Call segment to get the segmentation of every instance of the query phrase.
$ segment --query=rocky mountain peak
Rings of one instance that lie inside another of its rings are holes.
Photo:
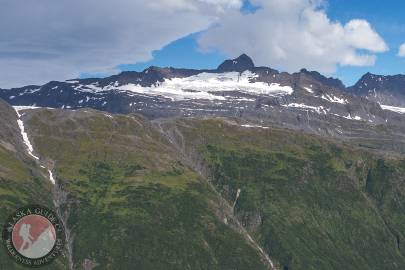
[[[382,80],[380,79],[384,77],[385,76],[379,75],[377,75],[370,72],[367,72],[367,73],[363,75],[360,79],[358,83],[361,82],[359,83],[367,81],[372,82],[370,81]]]
[[[304,75],[309,76],[313,79],[325,85],[336,88],[341,89],[345,89],[345,85],[343,84],[341,80],[331,77],[328,78],[316,71],[309,71],[306,69],[301,69],[300,71],[300,75]]]
[[[404,93],[405,85],[405,75],[394,75],[390,76],[378,75],[367,72],[369,73],[364,74],[360,79],[354,86],[349,89],[357,94],[366,94],[370,92],[379,91],[384,91],[394,93]]]
[[[221,72],[230,72],[234,71],[241,72],[255,68],[254,62],[253,61],[248,55],[244,54],[243,54],[238,57],[234,59],[224,61],[221,65],[218,66],[217,70]]]

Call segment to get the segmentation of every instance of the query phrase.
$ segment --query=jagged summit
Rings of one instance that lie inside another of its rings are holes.
[[[345,89],[345,86],[342,81],[336,78],[330,77],[329,78],[316,71],[310,71],[304,68],[305,69],[301,69],[300,72],[301,74],[305,74],[310,76],[323,84],[334,87],[340,89]]]
[[[361,78],[357,83],[348,89],[351,92],[357,95],[361,95],[366,97],[369,99],[384,105],[390,105],[396,107],[405,107],[405,75],[397,74],[399,75],[379,75],[368,72],[364,75]]]
[[[405,75],[380,75],[369,73],[364,74],[356,84],[350,88],[354,92],[360,94],[368,93],[369,91],[373,91],[375,90],[381,92],[381,91],[396,92],[404,94],[403,90],[405,85]]]
[[[253,61],[248,55],[244,54],[243,54],[238,57],[234,59],[224,61],[221,65],[218,66],[217,70],[221,72],[230,72],[234,71],[241,72],[255,68],[254,62]]]

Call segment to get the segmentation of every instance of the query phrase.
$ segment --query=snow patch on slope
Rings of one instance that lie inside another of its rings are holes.
[[[325,94],[326,95],[322,95],[321,98],[330,102],[335,103],[343,104],[347,104],[349,102],[345,99],[341,98],[331,95]]]
[[[349,114],[346,116],[345,116],[338,114],[331,114],[333,115],[344,118],[350,120],[354,120],[359,121],[364,120],[359,116],[353,116],[350,114]],[[370,119],[369,122],[372,122]]]
[[[17,112],[17,113],[22,110],[37,109],[41,108],[42,107],[30,106],[13,106],[13,107]]]
[[[18,110],[15,108],[18,118],[17,123],[19,127],[21,135],[23,139],[24,144],[26,145],[28,154],[37,160],[39,160],[39,158],[33,154],[33,147],[29,140],[28,135],[25,131],[24,123],[23,122],[20,118],[21,118],[21,116]]]
[[[48,169],[49,177],[50,181],[54,184],[55,184],[55,179],[54,179],[52,171]]]
[[[349,114],[348,116],[342,116],[342,117],[350,120],[354,120],[358,121],[362,120],[362,118],[358,116],[353,116]]]
[[[383,110],[387,110],[402,114],[405,114],[405,108],[403,107],[397,107],[385,105],[380,105]]]
[[[21,135],[23,139],[24,144],[26,145],[28,154],[34,158],[34,159],[39,160],[39,157],[35,156],[33,153],[34,150],[32,145],[30,141],[29,140],[27,132],[25,130],[24,124],[22,120],[21,119],[21,115],[19,112],[20,110],[35,109],[39,108],[40,107],[30,106],[12,106],[15,110],[18,117],[17,123],[19,127]],[[54,184],[55,184],[55,180],[53,176],[52,172],[49,168],[48,170],[49,176],[49,180]],[[41,165],[40,166],[41,168],[45,168],[45,166]]]
[[[81,83],[74,88],[84,92],[95,92],[115,90],[128,91],[140,94],[144,94],[157,96],[161,96],[175,100],[199,99],[216,100],[226,100],[226,97],[214,93],[217,92],[222,92],[237,91],[250,94],[254,94],[280,96],[292,94],[293,90],[290,86],[282,86],[277,83],[273,83],[269,84],[264,82],[258,82],[253,80],[259,76],[249,71],[241,73],[237,72],[215,73],[204,72],[199,74],[183,78],[176,78],[166,79],[162,82],[158,82],[151,86],[147,87],[132,83],[120,86],[116,83],[101,87],[96,84],[82,85]]]
[[[286,105],[281,105],[284,107],[288,107],[300,109],[306,110],[310,110],[315,111],[319,114],[324,113],[322,114],[326,114],[329,111],[322,106],[314,107],[316,106],[311,106],[304,104],[295,103],[291,103]]]
[[[245,124],[240,126],[243,126],[241,127],[250,128],[256,128],[269,129],[269,127],[262,126],[258,125],[253,125]]]

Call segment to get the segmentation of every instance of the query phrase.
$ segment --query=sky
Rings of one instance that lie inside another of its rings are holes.
[[[52,80],[63,80],[80,77],[108,76],[126,70],[142,70],[151,65],[190,68],[215,68],[224,60],[245,53],[252,57],[256,65],[267,66],[283,71],[295,72],[303,68],[318,71],[327,76],[339,77],[346,85],[353,85],[366,71],[383,75],[405,73],[405,18],[402,13],[405,9],[405,0],[366,1],[356,0],[153,0],[38,0],[34,1],[20,0],[0,0],[0,88],[15,87],[31,84],[42,84]]]

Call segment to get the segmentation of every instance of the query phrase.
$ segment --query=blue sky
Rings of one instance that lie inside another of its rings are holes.
[[[121,70],[130,70],[141,71],[153,65],[163,67],[189,68],[198,69],[212,69],[216,67],[228,57],[224,54],[217,50],[215,52],[205,53],[201,52],[196,41],[201,33],[194,33],[173,42],[169,44],[162,49],[153,52],[153,60],[145,62],[133,64],[121,65],[117,66]],[[245,0],[241,9],[245,13],[254,13],[258,8],[249,1]]]
[[[397,56],[399,47],[405,40],[405,18],[403,14],[405,7],[405,1],[396,0],[392,1],[366,0],[368,1],[352,0],[329,0],[326,4],[326,12],[329,18],[333,21],[338,21],[343,24],[355,18],[367,20],[388,45],[389,51],[377,54],[377,59],[374,66],[359,67],[345,66],[339,66],[336,73],[329,75],[338,77],[347,85],[352,85],[364,74],[368,72],[387,75],[392,74],[405,73],[405,58],[401,58]],[[200,52],[197,42],[200,33],[195,33],[175,41],[166,46],[162,49],[153,52],[153,59],[150,61],[128,65],[118,65],[119,70],[133,70],[140,71],[152,65],[161,66],[167,66],[191,68],[214,68],[224,60],[228,58],[226,54],[216,50],[212,52]],[[247,1],[243,8],[244,12],[253,12],[257,9]],[[277,65],[272,68],[280,69]]]
[[[384,38],[390,49],[389,51],[378,55],[376,63],[373,67],[340,67],[336,75],[340,78],[348,85],[353,84],[360,77],[367,72],[386,75],[395,74],[405,74],[405,59],[397,56],[399,46],[405,41],[405,19],[404,15],[405,7],[405,1],[398,0],[392,1],[385,1],[371,0],[363,1],[357,0],[353,1],[347,0],[330,0],[327,11],[329,16],[335,20],[339,20],[345,22],[355,17],[365,19],[370,22],[379,34]]]

